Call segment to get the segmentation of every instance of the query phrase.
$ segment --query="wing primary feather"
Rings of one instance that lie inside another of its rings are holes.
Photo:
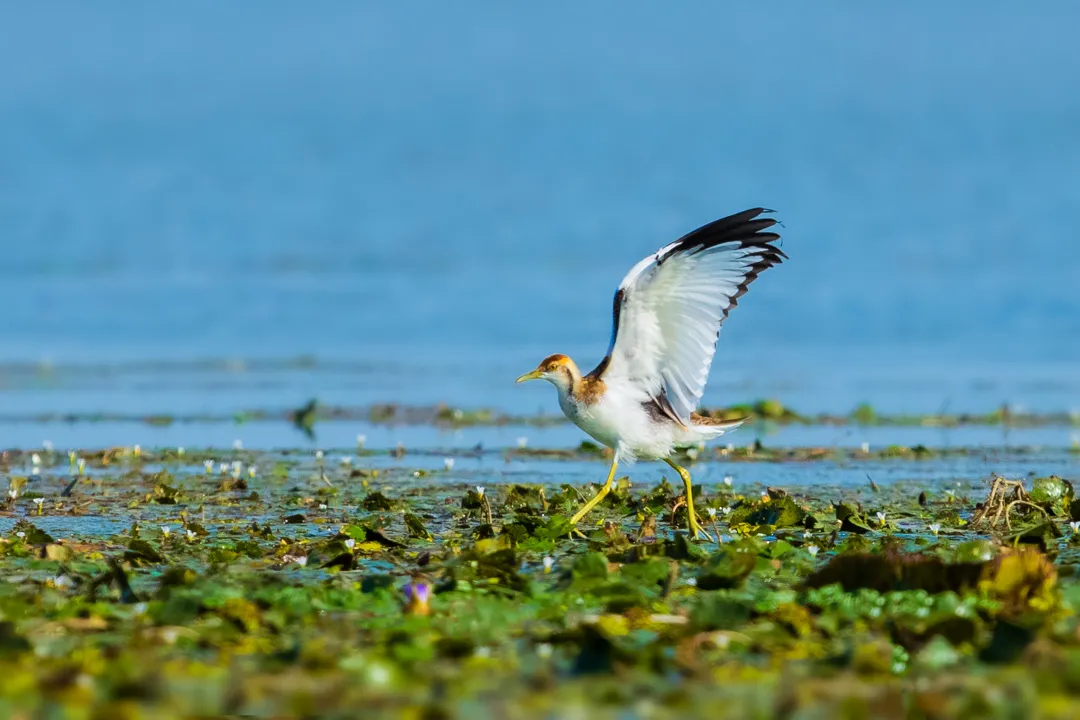
[[[760,273],[788,258],[775,244],[781,236],[768,230],[779,223],[773,218],[760,216],[774,211],[758,207],[724,217],[697,228],[638,262],[626,275],[613,299],[613,325],[608,352],[589,376],[626,383],[644,393],[643,406],[657,419],[666,418],[685,427],[705,386],[722,323]]]

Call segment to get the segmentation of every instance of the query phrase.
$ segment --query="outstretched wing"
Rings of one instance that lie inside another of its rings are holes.
[[[714,221],[678,239],[635,265],[623,280],[614,298],[614,325],[609,353],[591,374],[609,384],[640,390],[644,398],[673,420],[687,426],[706,385],[722,323],[758,274],[788,257],[774,244],[781,236],[765,230],[777,224],[774,219],[758,217],[769,211],[758,207]]]

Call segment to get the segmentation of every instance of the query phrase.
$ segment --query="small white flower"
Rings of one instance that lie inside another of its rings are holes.
[[[308,560],[307,556],[301,556],[295,558],[295,562],[301,567],[306,567]]]
[[[9,489],[8,494],[13,501],[17,498],[18,492],[16,488],[12,487],[10,488]]]
[[[133,446],[133,455],[138,458],[141,454],[141,446],[137,444]]]
[[[723,478],[723,482],[726,486],[731,487],[733,484],[733,477],[729,475]]]
[[[233,441],[233,449],[238,451],[243,449],[243,443],[241,439],[237,439]]]
[[[933,523],[929,525],[929,530],[936,536],[937,536],[942,526],[938,523]]]
[[[69,461],[73,464],[76,462],[76,454],[74,450],[68,452]]]
[[[148,606],[146,602],[139,602],[132,607],[133,611],[135,615],[142,615],[146,613]]]
[[[39,511],[42,509],[43,504],[45,500],[43,497],[37,497],[39,498],[34,498],[34,501]]]
[[[171,530],[169,526],[164,526],[164,525],[160,527],[161,533],[162,531],[163,536],[168,537],[170,534]]]
[[[185,452],[185,448],[183,446],[179,446],[177,449],[177,456],[180,457],[184,456]]]
[[[735,448],[735,444],[733,442],[729,442],[726,447],[727,452],[729,453],[734,452]]]
[[[522,437],[517,438],[517,448],[523,449],[527,447],[528,441],[527,437],[522,436]]]
[[[482,498],[484,497],[485,490],[484,486],[478,486],[480,485],[476,486],[475,485],[475,490],[479,497]]]
[[[444,459],[443,463],[446,471],[450,471],[453,469],[455,462],[454,458],[448,457]]]
[[[38,453],[33,453],[31,457],[32,465],[37,466],[41,464],[41,460]]]
[[[186,532],[187,541],[192,542],[196,539],[196,535],[194,531],[189,528]]]
[[[238,461],[234,461],[231,466],[232,474],[234,478],[239,478],[242,470],[242,462]]]
[[[204,469],[206,473],[210,473],[213,471],[214,463],[213,459],[209,459],[204,461]]]
[[[16,533],[16,536],[20,538],[24,538],[26,537],[26,533],[24,531],[20,531]]]
[[[690,577],[685,580],[685,585],[692,587],[696,587],[698,582],[696,578]]]
[[[536,646],[536,652],[537,656],[543,659],[549,659],[553,653],[553,645],[546,643],[541,643]]]
[[[54,446],[51,440],[44,440],[42,444],[43,449],[50,454],[54,450]]]
[[[711,519],[715,519],[717,511],[715,507],[709,507],[706,509],[707,513]]]
[[[352,456],[342,456],[340,459],[340,464],[343,466],[352,466]]]
[[[812,537],[812,534],[810,530],[804,530],[803,536],[804,538],[808,538]]]
[[[542,561],[545,574],[546,573],[550,573],[554,564],[554,558],[550,556],[545,556]]]
[[[807,547],[807,550],[812,557],[816,557],[819,551],[819,547],[816,545],[811,545]]]
[[[324,451],[322,450],[317,450],[315,454],[316,460],[320,462],[324,459]]]
[[[366,443],[366,435],[362,434],[358,434],[356,437],[356,442],[358,449],[363,449]]]
[[[354,538],[350,538],[345,540],[344,544],[348,550],[352,550],[355,546],[356,542]]]
[[[726,516],[730,515],[731,511],[732,513],[732,508],[729,506],[724,506],[726,507],[721,508],[721,512]]]
[[[692,447],[685,450],[687,457],[692,460],[696,460],[699,456],[700,451],[696,447]]]
[[[886,521],[886,514],[884,511],[880,511],[875,514],[878,520],[881,525],[884,525]]]
[[[319,505],[319,509],[322,510],[326,510],[328,506],[324,503],[322,503]]]
[[[863,442],[861,445],[861,451],[864,453],[869,453],[870,451],[870,444],[867,442]]]
[[[248,471],[249,477],[253,478],[256,476],[257,472],[257,468],[255,465],[251,465],[250,467],[249,465]]]
[[[79,473],[84,473],[85,471],[86,463],[85,459],[80,458],[77,463]]]
[[[74,586],[74,582],[69,576],[65,575],[58,575],[53,579],[53,583],[55,587],[62,589]]]
[[[220,462],[218,468],[219,474],[223,475],[228,473],[230,468],[230,464],[225,462]]]
[[[1080,521],[1072,521],[1068,524],[1073,534],[1077,534],[1080,530]]]

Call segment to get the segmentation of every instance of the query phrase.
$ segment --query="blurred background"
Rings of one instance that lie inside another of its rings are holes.
[[[803,412],[847,412],[864,400],[883,412],[987,411],[1006,403],[1036,412],[1080,409],[1080,248],[1074,238],[1080,167],[1080,5],[1064,0],[1039,3],[654,3],[625,1],[512,6],[502,3],[260,3],[257,7],[191,1],[172,7],[122,3],[0,6],[0,414],[7,447],[77,431],[15,422],[49,413],[228,413],[250,408],[289,408],[313,397],[332,405],[439,402],[519,413],[558,412],[551,388],[515,387],[513,379],[553,351],[569,353],[587,370],[603,356],[610,332],[612,294],[626,271],[645,254],[705,222],[755,205],[776,208],[790,261],[761,277],[725,326],[705,403],[715,406],[773,396]],[[145,442],[228,441],[233,431],[139,430]],[[82,431],[85,442],[121,442],[110,430]]]

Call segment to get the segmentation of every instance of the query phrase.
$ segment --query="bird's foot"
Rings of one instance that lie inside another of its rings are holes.
[[[715,542],[714,538],[700,526],[697,520],[696,515],[692,507],[688,507],[689,527],[689,533],[693,539],[701,539],[703,538],[709,542]]]

